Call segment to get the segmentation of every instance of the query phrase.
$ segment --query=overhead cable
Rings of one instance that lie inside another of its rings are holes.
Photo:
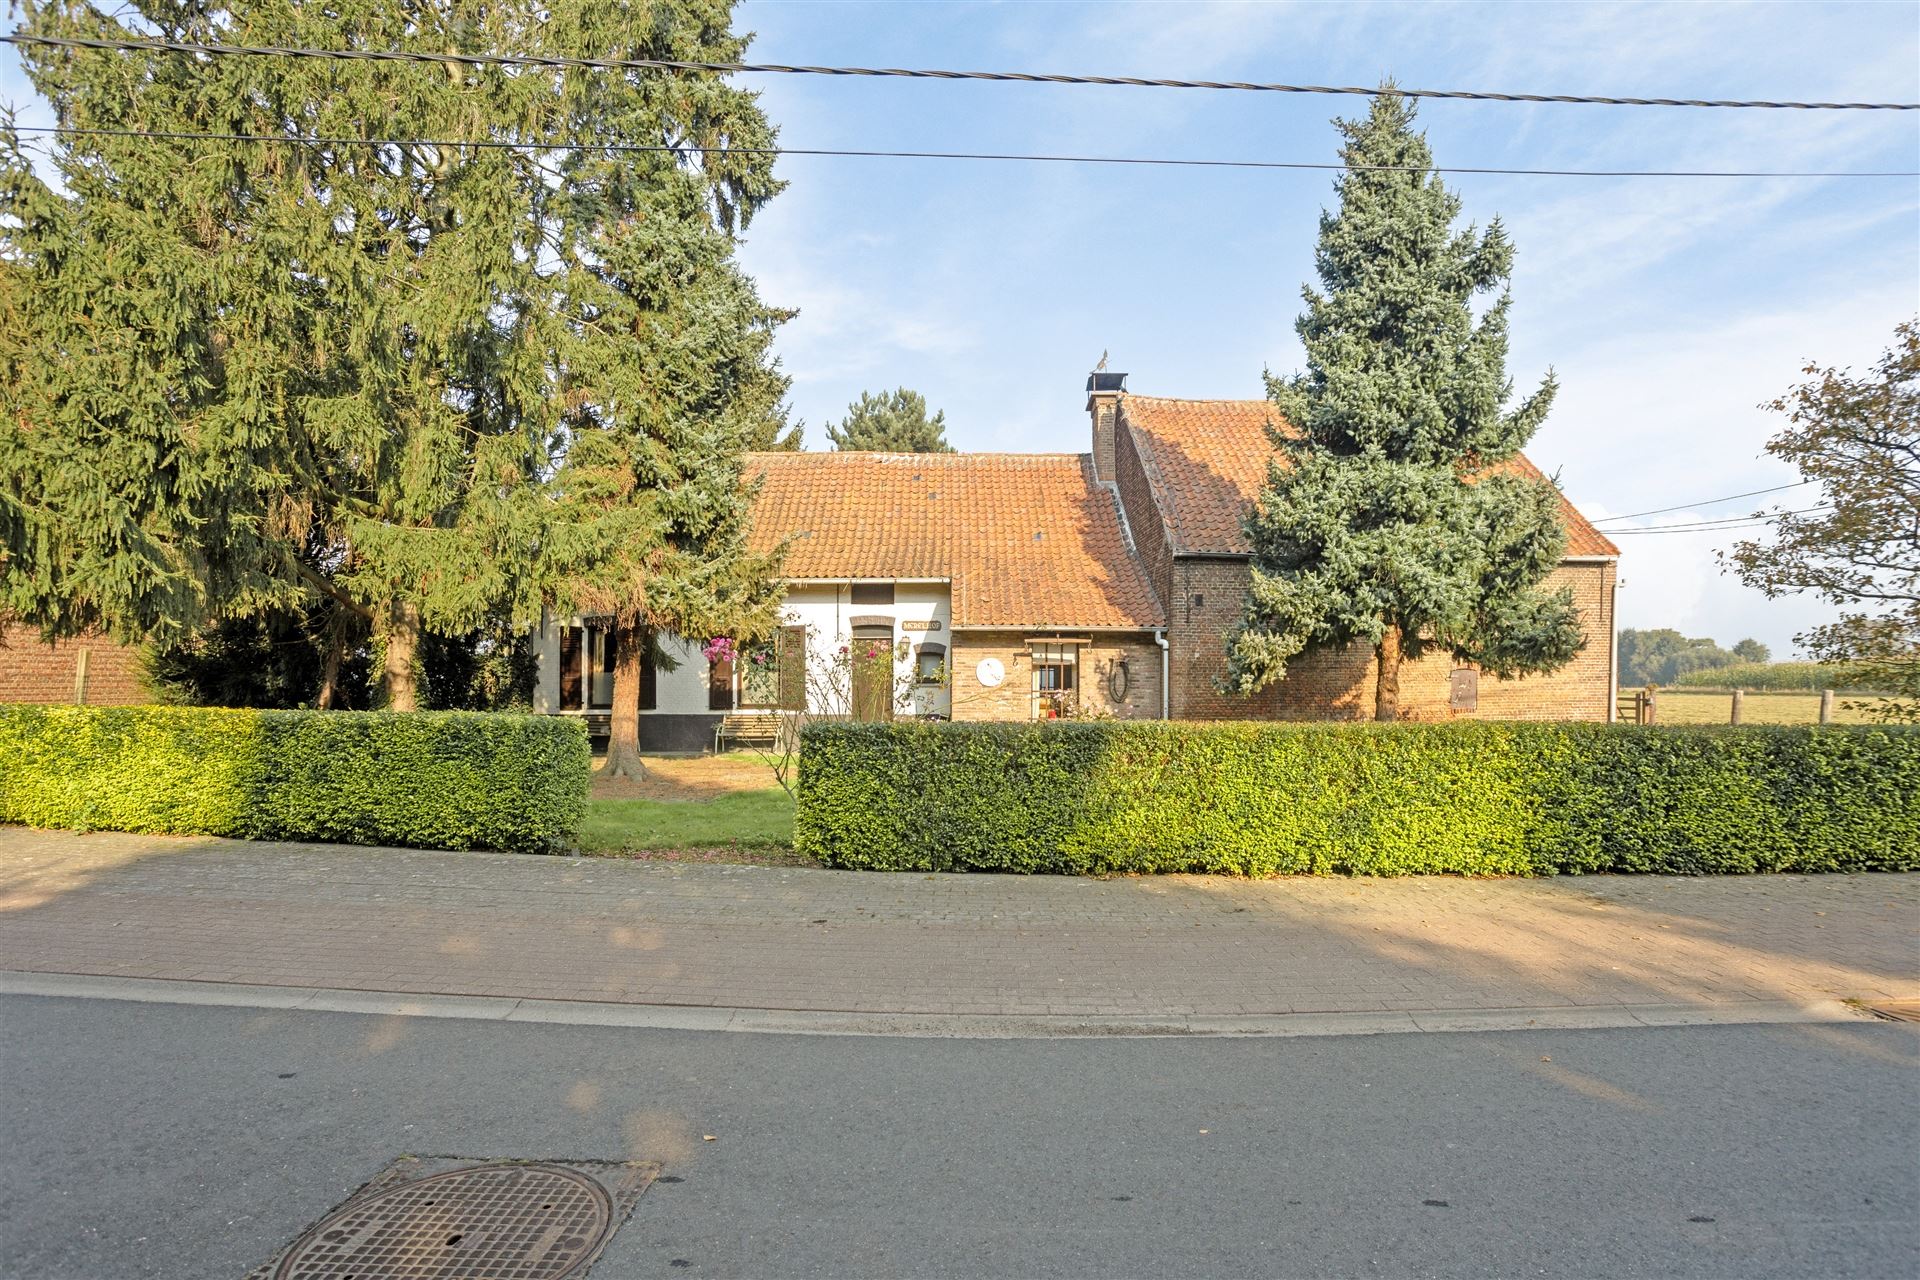
[[[1694,509],[1698,507],[1714,505],[1743,498],[1767,494],[1805,486],[1815,481],[1803,480],[1794,483],[1738,493],[1717,498],[1652,510],[1607,517],[1594,522],[1602,525],[1619,521],[1647,516]]]
[[[612,141],[539,141],[496,139],[367,138],[51,126],[18,125],[13,132],[80,137],[112,137],[194,142],[247,142],[335,147],[341,146],[465,148],[522,151],[596,151],[614,154],[667,153],[682,155],[758,155],[985,161],[1318,171],[1427,172],[1457,174],[1615,178],[1747,178],[1751,179],[1866,178],[1920,178],[1920,171],[1882,171],[1581,170],[1451,166],[1372,166],[1325,162],[1297,162],[1160,157],[1125,157],[1061,154],[735,146],[706,147],[681,144],[643,144]]]
[[[151,39],[108,39],[15,33],[0,39],[18,45],[217,56],[243,56],[611,70],[663,70],[719,73],[806,75],[1083,85],[1480,101],[1513,103],[1695,108],[1898,111],[1920,110],[1920,103],[1657,98],[1345,86],[1088,75],[728,62],[633,58],[597,58],[395,50],[362,50],[188,42]]]

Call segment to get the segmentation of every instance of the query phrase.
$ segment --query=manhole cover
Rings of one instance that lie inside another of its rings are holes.
[[[417,1161],[404,1161],[306,1231],[260,1276],[278,1280],[553,1280],[581,1275],[596,1257],[652,1174],[645,1166],[606,1166],[617,1175],[610,1183],[604,1170],[545,1162],[489,1162],[425,1173]]]

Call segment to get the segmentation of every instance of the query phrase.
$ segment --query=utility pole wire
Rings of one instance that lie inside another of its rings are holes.
[[[1729,495],[1714,499],[1604,518],[1594,523],[1601,525],[1646,516],[1693,509],[1699,506],[1713,505],[1742,498],[1767,494],[1805,486],[1816,482],[1809,480]]]
[[[1708,521],[1686,523],[1637,529],[1607,529],[1601,531],[1609,538],[1617,536],[1715,531],[1764,526],[1784,516],[1797,516],[1832,511],[1831,505],[1820,505],[1799,510],[1752,514]]]
[[[494,139],[451,139],[322,137],[286,134],[254,134],[20,125],[12,132],[81,137],[111,137],[179,141],[226,141],[322,146],[414,146],[532,151],[601,151],[616,154],[645,153],[846,157],[1228,168],[1271,170],[1408,172],[1480,175],[1618,178],[1920,178],[1920,171],[1884,171],[1577,170],[1447,166],[1384,166],[1350,165],[1339,162],[1292,162],[1156,157],[1122,157],[1058,154],[922,151],[817,148],[717,146]]]
[[[721,73],[814,75],[1186,89],[1528,103],[1745,109],[1920,111],[1920,103],[1791,101],[1651,98],[1314,85],[1113,76],[664,60],[336,49],[45,36],[15,33],[1,38],[12,44],[138,52],[143,51],[215,56],[245,56],[613,70],[664,70]]]

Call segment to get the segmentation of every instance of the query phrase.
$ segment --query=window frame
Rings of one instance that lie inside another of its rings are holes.
[[[1069,718],[1078,712],[1080,701],[1080,660],[1082,645],[1074,641],[1029,641],[1029,661],[1030,717],[1035,720]]]

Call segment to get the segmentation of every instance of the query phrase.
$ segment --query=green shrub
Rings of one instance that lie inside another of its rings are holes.
[[[1474,722],[1390,726],[1110,722],[1083,724],[815,724],[804,731],[794,847],[830,865],[881,870],[965,870],[1056,873],[1411,874],[1523,875],[1614,871],[1688,873],[1920,869],[1920,729],[1808,727],[1688,728]]]
[[[156,707],[112,708],[0,706],[0,821],[43,827],[545,852],[574,839],[584,814],[590,758],[584,725],[564,718],[454,712],[398,714]]]

